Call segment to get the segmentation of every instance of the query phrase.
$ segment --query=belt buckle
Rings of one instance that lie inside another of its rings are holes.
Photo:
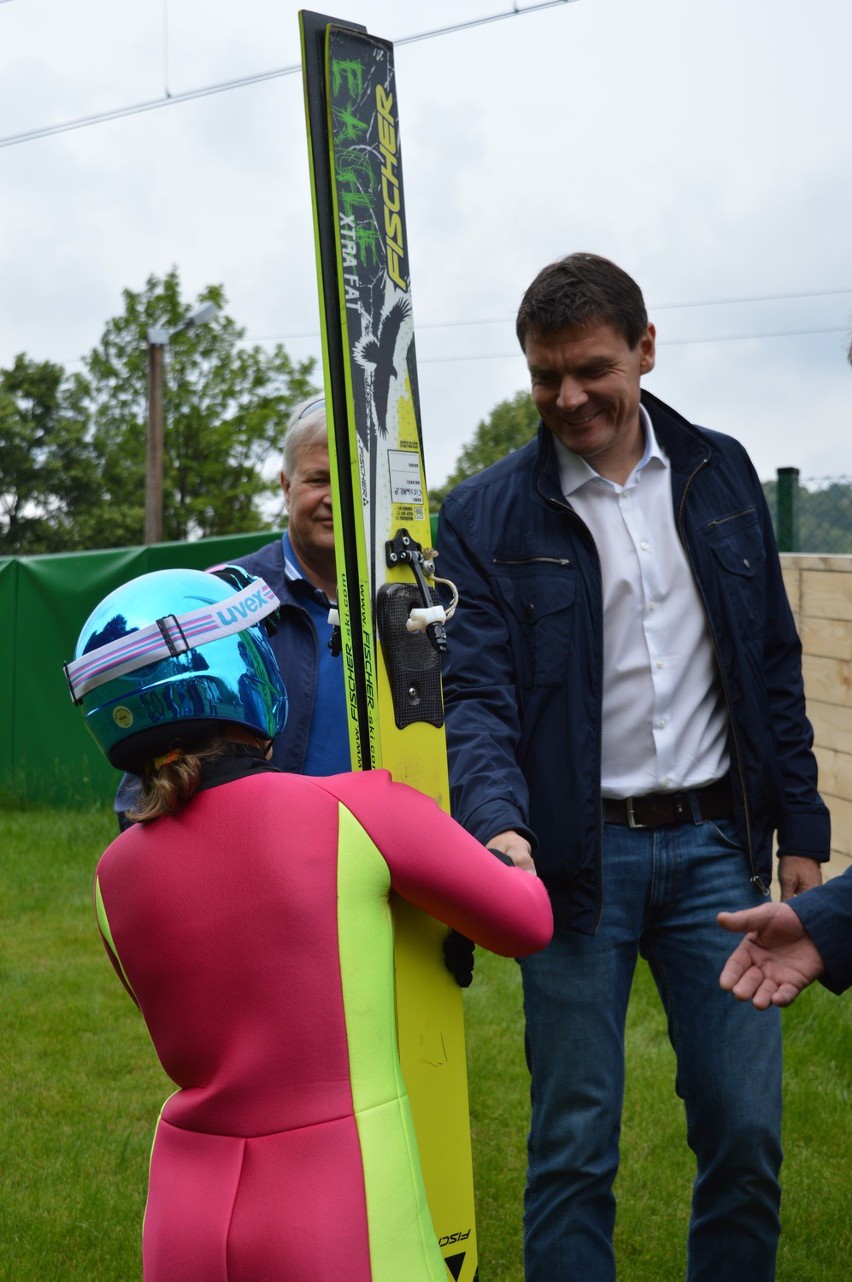
[[[626,800],[626,807],[628,827],[633,830],[640,829],[645,829],[650,826],[636,820],[634,810],[634,798],[629,796]]]

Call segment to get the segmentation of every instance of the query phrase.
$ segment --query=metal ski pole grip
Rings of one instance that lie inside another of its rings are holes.
[[[392,568],[402,565],[409,565],[416,581],[412,584],[398,582],[382,584],[376,596],[376,617],[377,629],[388,672],[396,725],[401,729],[413,723],[424,722],[440,728],[444,724],[440,656],[446,649],[446,634],[443,624],[444,612],[431,591],[423,571],[424,559],[421,546],[403,528],[385,543],[387,565]]]

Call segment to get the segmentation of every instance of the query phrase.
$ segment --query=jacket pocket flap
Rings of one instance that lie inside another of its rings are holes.
[[[497,575],[496,581],[500,591],[518,621],[532,625],[539,620],[566,609],[573,605],[576,592],[576,582],[573,574],[533,571],[525,566],[525,574],[516,576],[503,573]]]

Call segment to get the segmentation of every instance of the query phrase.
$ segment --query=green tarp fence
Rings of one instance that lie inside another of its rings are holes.
[[[89,613],[107,593],[129,579],[152,570],[177,567],[205,569],[249,553],[275,538],[274,531],[261,533],[213,538],[191,543],[169,543],[126,549],[5,559],[0,560],[0,805],[85,805],[111,799],[119,776],[100,755],[84,727],[80,711],[72,705],[62,665],[72,657],[74,644]]]

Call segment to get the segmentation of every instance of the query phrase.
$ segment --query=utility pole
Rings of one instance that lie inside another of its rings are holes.
[[[148,333],[148,404],[144,541],[146,545],[161,542],[163,530],[164,421],[163,408],[163,366],[166,337],[160,341],[155,340],[154,335],[168,335],[168,331],[150,329]]]
[[[179,333],[209,321],[219,310],[213,302],[202,304],[174,328],[151,327],[147,333],[148,371],[148,399],[144,541],[146,545],[161,542],[163,537],[164,420],[164,366],[165,350],[172,337]]]

